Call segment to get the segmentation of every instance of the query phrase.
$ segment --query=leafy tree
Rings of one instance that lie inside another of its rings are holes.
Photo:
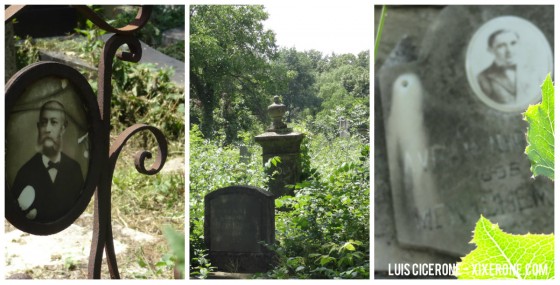
[[[280,81],[285,82],[285,86],[280,93],[283,98],[283,103],[288,107],[289,113],[289,119],[299,112],[307,108],[317,109],[320,104],[320,99],[316,96],[317,92],[315,83],[317,74],[317,67],[322,57],[321,53],[317,51],[303,52],[299,52],[294,48],[280,50],[278,59],[275,63],[276,67],[284,72],[280,76]]]
[[[235,139],[236,132],[230,130],[236,130],[239,124],[233,107],[244,111],[253,110],[263,110],[262,114],[254,114],[261,118],[265,117],[266,104],[270,101],[265,95],[270,88],[272,79],[269,61],[275,59],[277,52],[274,33],[269,30],[265,30],[262,23],[268,16],[262,5],[241,6],[227,5],[192,5],[190,9],[190,84],[191,104],[191,108],[200,108],[201,113],[195,110],[194,114],[199,113],[201,118],[192,118],[194,123],[200,122],[200,129],[206,138],[211,138],[217,129],[214,125],[214,114],[216,110],[223,118],[227,118],[225,129],[229,129],[226,133],[226,141],[231,141]],[[219,110],[220,98],[225,105]]]
[[[320,111],[316,117],[314,130],[333,135],[336,134],[338,121],[341,116],[350,122],[350,128],[356,130],[363,128],[367,128],[369,115],[369,56],[365,51],[356,56],[352,54],[334,55],[328,57],[324,72],[320,74],[317,80],[318,92],[317,96],[323,100]]]

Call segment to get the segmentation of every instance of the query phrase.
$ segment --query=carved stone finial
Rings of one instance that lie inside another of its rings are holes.
[[[268,107],[268,112],[270,116],[272,119],[272,124],[269,130],[267,131],[273,131],[275,132],[287,130],[287,126],[282,120],[284,115],[287,110],[286,106],[280,102],[280,97],[278,96],[274,96],[273,102],[275,102],[269,106]]]

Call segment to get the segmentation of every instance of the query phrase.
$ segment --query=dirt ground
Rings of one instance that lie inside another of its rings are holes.
[[[36,236],[25,233],[17,229],[5,219],[4,228],[5,265],[4,270],[6,279],[87,279],[88,273],[88,262],[91,246],[93,222],[93,199],[84,213],[68,228],[57,234],[46,236]],[[136,209],[134,213],[123,213],[113,205],[112,214],[113,233],[119,271],[122,279],[173,279],[173,268],[155,264],[166,261],[166,257],[170,251],[167,241],[162,232],[162,226],[168,224],[178,231],[184,231],[184,203],[180,203],[174,213],[161,213],[161,208]],[[167,168],[161,171],[183,171],[183,162],[170,160]],[[102,265],[102,279],[110,279],[105,258]]]

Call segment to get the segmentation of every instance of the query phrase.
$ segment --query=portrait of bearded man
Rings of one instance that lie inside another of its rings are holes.
[[[52,222],[64,216],[73,206],[80,196],[84,181],[79,163],[63,152],[63,139],[68,123],[64,106],[60,101],[50,100],[43,104],[40,109],[37,125],[37,151],[18,171],[12,187],[18,203],[26,218],[40,222]]]

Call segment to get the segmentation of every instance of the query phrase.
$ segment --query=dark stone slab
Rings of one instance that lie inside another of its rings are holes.
[[[90,71],[90,72],[97,71],[97,68],[91,65],[85,61],[77,57],[70,56],[64,53],[64,52],[48,50],[39,50],[40,59],[43,61],[53,61],[65,64],[73,67],[79,70],[83,70],[82,69]]]
[[[72,7],[63,5],[29,5],[18,13],[16,17],[17,21],[14,25],[15,34],[23,38],[30,36],[35,38],[59,36],[74,32],[74,29],[77,27],[78,19],[77,11]]]
[[[164,54],[141,41],[140,40],[142,49],[142,56],[139,63],[143,63],[152,64],[156,66],[156,68],[172,68],[173,73],[170,79],[176,85],[184,88],[185,84],[184,80],[185,76],[185,63],[181,61]],[[101,36],[103,41],[107,41],[108,38],[114,34],[108,33]]]
[[[256,187],[240,186],[231,186],[214,191],[205,196],[205,242],[208,249],[212,265],[217,267],[221,270],[229,272],[241,272],[245,273],[264,272],[271,268],[274,254],[267,249],[264,244],[273,244],[275,240],[274,211],[274,198],[272,194]]]
[[[530,163],[524,152],[526,144],[525,135],[527,126],[520,113],[529,104],[540,100],[538,90],[546,72],[552,71],[552,63],[547,65],[547,53],[554,44],[553,32],[554,15],[552,6],[448,6],[429,28],[420,48],[418,60],[385,68],[380,71],[380,82],[392,201],[398,243],[405,247],[438,251],[453,256],[462,256],[473,248],[469,244],[475,224],[481,214],[500,225],[507,232],[520,233],[553,233],[553,183],[540,177],[533,179],[529,169]],[[525,99],[502,103],[486,100],[475,77],[492,61],[486,51],[490,30],[513,29],[518,35],[519,54],[523,59],[517,63],[519,99],[523,95]],[[514,17],[512,21],[499,20],[484,26],[500,17]]]

